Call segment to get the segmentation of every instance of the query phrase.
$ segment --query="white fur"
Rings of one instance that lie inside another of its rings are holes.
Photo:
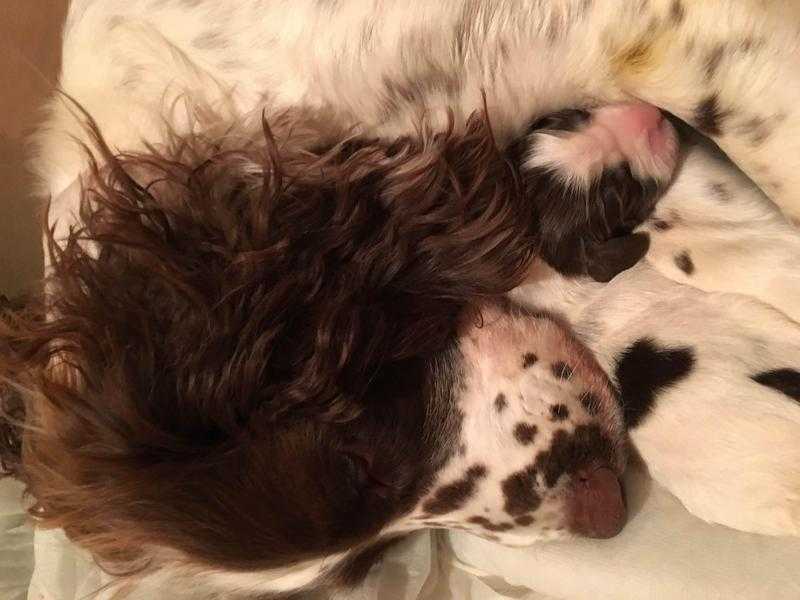
[[[242,0],[235,3],[177,0],[140,0],[122,3],[74,0],[66,28],[61,86],[90,111],[113,146],[131,150],[141,146],[141,140],[158,141],[164,134],[165,118],[181,132],[205,106],[215,108],[223,120],[298,106],[317,110],[338,128],[358,124],[383,136],[411,133],[422,112],[435,124],[446,123],[445,108],[453,107],[459,120],[482,106],[483,89],[497,135],[515,131],[533,116],[586,103],[605,103],[635,96],[692,121],[701,101],[716,92],[721,111],[730,111],[718,140],[740,166],[766,188],[788,213],[800,216],[800,112],[795,99],[800,96],[800,23],[783,15],[797,10],[792,0],[744,3],[737,0],[682,0],[683,22],[675,24],[673,0],[608,4],[583,0],[500,0],[384,1]],[[68,103],[58,97],[50,104],[50,117],[39,138],[38,170],[49,193],[58,194],[78,176],[84,166],[82,153],[69,136],[85,137]],[[746,123],[756,117],[780,124],[764,142],[754,146]],[[709,82],[708,57],[720,43],[730,45]],[[749,38],[759,50],[746,54],[736,45]]]
[[[723,291],[751,296],[777,308],[796,321],[800,321],[800,238],[797,227],[788,221],[750,180],[708,151],[694,149],[668,194],[658,203],[653,219],[640,229],[651,232],[651,246],[647,260],[671,279],[708,291]],[[674,256],[687,249],[696,270],[690,275],[685,274],[675,263]],[[653,225],[659,221],[671,227],[663,232]]]
[[[589,352],[567,334],[562,326],[550,318],[521,315],[504,315],[490,308],[483,311],[484,327],[471,330],[460,343],[460,351],[468,368],[463,392],[457,396],[458,406],[463,415],[460,438],[463,450],[451,459],[437,477],[437,484],[408,517],[389,529],[395,531],[426,525],[462,529],[512,545],[524,546],[539,541],[567,536],[568,525],[565,504],[571,482],[565,475],[553,489],[546,486],[541,471],[536,478],[536,491],[543,503],[535,512],[535,526],[519,526],[504,508],[503,480],[529,467],[540,452],[547,450],[557,432],[572,432],[579,425],[599,424],[612,440],[624,440],[624,427],[604,373]],[[487,475],[476,484],[477,492],[463,507],[440,516],[425,516],[425,501],[434,494],[438,486],[459,479],[472,465],[486,466]],[[515,439],[514,430],[519,423],[537,427],[532,442],[524,444]],[[590,415],[578,399],[583,391],[591,392],[597,401],[598,417]],[[493,524],[512,526],[508,531],[488,530],[481,525],[470,522],[471,517],[486,518]],[[552,366],[561,362],[568,364],[573,373],[566,379],[555,377]],[[562,421],[551,420],[550,410],[555,405],[566,406],[570,415]],[[534,365],[524,368],[522,358],[525,353],[534,353],[537,359]],[[620,451],[617,464],[611,465],[621,471],[624,467],[623,455]],[[504,409],[498,410],[495,401],[501,394],[505,402]]]

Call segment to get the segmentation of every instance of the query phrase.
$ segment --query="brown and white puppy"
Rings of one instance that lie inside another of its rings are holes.
[[[112,150],[102,157],[110,170],[92,184],[82,216],[54,201],[58,223],[48,321],[18,324],[6,370],[33,390],[19,473],[29,482],[43,522],[64,528],[108,565],[124,571],[162,567],[193,575],[201,587],[247,594],[295,590],[331,579],[354,581],[368,562],[374,542],[420,525],[407,520],[442,521],[442,506],[459,523],[511,541],[532,541],[561,528],[605,536],[619,527],[621,500],[614,476],[622,465],[620,416],[603,373],[555,318],[508,307],[502,295],[521,281],[538,246],[535,206],[480,122],[466,123],[484,98],[501,148],[536,117],[570,106],[595,106],[636,96],[668,109],[710,134],[791,213],[799,191],[798,26],[784,15],[792,3],[654,0],[605,6],[583,0],[499,2],[291,2],[251,0],[234,3],[159,0],[116,3],[74,0],[66,30],[62,87],[92,113]],[[86,172],[86,130],[70,104],[55,100],[39,140],[37,169],[56,198]],[[314,119],[327,143],[358,133],[386,140],[414,134],[423,114],[435,132],[445,131],[453,110],[455,131],[388,157],[382,143],[344,158],[283,144],[288,135],[275,121],[286,110],[302,115],[301,131]],[[479,454],[500,462],[500,448],[518,451],[498,465],[470,462],[469,444],[461,458],[459,430],[485,440],[485,429],[470,426],[489,418],[477,408],[507,417]],[[233,124],[259,123],[264,110],[279,140],[222,136]],[[84,223],[71,239],[65,232],[71,216]],[[536,433],[517,411],[532,411]],[[489,513],[472,512],[485,494]],[[98,244],[83,249],[84,233]],[[141,153],[114,160],[116,151]],[[191,138],[201,128],[210,140]]]
[[[406,533],[424,527],[459,527],[514,545],[573,534],[607,538],[620,530],[626,514],[618,477],[625,464],[625,433],[614,391],[593,357],[556,317],[515,307],[503,295],[522,282],[539,250],[568,230],[577,242],[628,233],[650,213],[658,181],[665,183],[675,163],[675,134],[658,119],[636,122],[654,109],[629,105],[585,114],[571,124],[565,112],[535,126],[508,150],[498,149],[485,116],[475,114],[463,133],[432,134],[391,144],[359,139],[314,152],[291,136],[297,123],[288,117],[253,141],[180,137],[146,154],[115,155],[93,129],[99,160],[78,196],[80,219],[63,241],[50,237],[51,274],[44,310],[50,317],[17,321],[5,334],[4,371],[26,389],[27,422],[11,456],[36,503],[31,512],[46,525],[60,527],[109,566],[129,570],[168,566],[202,572],[212,587],[280,592],[312,585],[358,582],[380,547]],[[557,189],[568,204],[580,193],[584,209],[562,226],[554,219]],[[586,162],[569,158],[575,147],[596,147],[590,174]],[[625,202],[606,213],[606,197]],[[586,185],[568,182],[583,175]]]
[[[598,281],[608,281],[620,272],[634,265],[648,250],[648,235],[632,232],[651,214],[675,167],[677,156],[677,138],[673,127],[658,109],[649,105],[633,103],[608,106],[593,111],[565,110],[533,122],[527,134],[512,142],[507,152],[523,166],[523,175],[528,195],[535,207],[535,223],[538,233],[538,255],[564,275],[588,275]]]

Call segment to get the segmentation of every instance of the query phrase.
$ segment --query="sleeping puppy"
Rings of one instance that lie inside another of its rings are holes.
[[[4,457],[36,501],[30,512],[44,525],[61,527],[110,569],[130,575],[166,567],[174,574],[200,574],[213,589],[267,592],[357,582],[385,545],[414,529],[441,526],[464,528],[513,545],[566,536],[609,537],[624,525],[625,510],[619,478],[626,461],[622,413],[606,374],[564,323],[547,312],[522,310],[503,296],[525,278],[539,247],[556,261],[570,248],[549,246],[556,232],[592,233],[591,244],[632,229],[652,211],[654,193],[665,184],[676,161],[674,135],[652,108],[634,104],[600,109],[558,129],[566,114],[538,123],[510,149],[498,148],[485,115],[475,114],[463,133],[429,134],[391,144],[361,138],[314,152],[293,115],[266,124],[261,139],[180,137],[145,154],[113,154],[90,119],[98,157],[73,199],[80,217],[63,240],[48,234],[51,273],[44,307],[5,329],[3,372],[26,391],[23,404],[7,401],[7,414],[28,413]],[[552,226],[558,188],[566,205],[579,193],[585,208],[560,228]],[[574,148],[596,148],[581,163],[567,160]],[[625,200],[613,214],[599,199]],[[522,409],[527,418],[505,419]]]
[[[606,7],[582,0],[553,3],[470,2],[294,3],[246,1],[237,3],[75,0],[67,26],[61,86],[91,112],[108,142],[79,216],[69,202],[52,206],[63,217],[54,235],[49,321],[17,324],[5,370],[31,390],[21,460],[15,467],[37,500],[32,512],[45,524],[60,526],[116,572],[141,574],[158,569],[189,576],[204,589],[259,594],[357,580],[385,542],[425,523],[468,527],[516,544],[563,534],[612,535],[625,514],[616,477],[624,463],[622,415],[604,370],[558,318],[510,306],[503,296],[528,273],[538,236],[533,205],[500,149],[534,118],[570,106],[597,105],[637,96],[667,108],[710,134],[791,213],[798,189],[797,26],[783,15],[793,5],[659,0]],[[39,139],[38,171],[55,198],[87,171],[85,127],[70,104],[55,100]],[[363,137],[423,136],[422,151],[388,155],[383,144],[342,161],[287,142],[290,129],[330,143],[352,135],[354,126]],[[272,134],[222,137],[233,124],[258,128],[264,106]],[[501,423],[492,419],[513,402],[530,420]],[[482,105],[482,89],[495,133],[467,117]],[[83,223],[70,237],[65,226],[74,215]],[[424,113],[433,132],[415,131]],[[280,126],[284,111],[300,116]]]

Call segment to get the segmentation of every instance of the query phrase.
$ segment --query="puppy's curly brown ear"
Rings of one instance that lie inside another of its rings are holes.
[[[23,402],[19,394],[10,385],[0,385],[0,478],[9,476],[17,478],[21,478],[21,467],[22,429],[20,423],[24,422],[25,411]]]
[[[21,478],[22,425],[25,419],[25,405],[21,394],[10,381],[4,381],[0,378],[0,478],[8,476]],[[0,364],[8,363],[12,358],[13,347],[11,347],[10,337],[6,335],[12,328],[12,317],[15,311],[21,309],[21,304],[10,301],[7,297],[0,295]]]
[[[649,234],[639,232],[632,234],[614,238],[599,244],[592,245],[587,258],[587,274],[596,281],[605,283],[637,264],[648,252],[650,245]]]

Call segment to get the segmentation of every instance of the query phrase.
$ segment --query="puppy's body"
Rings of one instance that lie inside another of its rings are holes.
[[[209,106],[218,109],[223,129],[244,116],[306,107],[318,116],[333,137],[355,125],[389,138],[413,133],[423,112],[434,126],[445,127],[447,110],[454,109],[460,122],[481,106],[484,91],[495,133],[501,139],[519,130],[529,119],[564,108],[636,97],[674,113],[713,136],[730,156],[793,216],[800,189],[800,115],[797,108],[800,26],[784,14],[797,10],[791,0],[743,4],[734,0],[623,2],[609,6],[585,0],[479,2],[474,0],[410,3],[402,0],[318,2],[314,0],[282,1],[245,0],[232,4],[205,1],[143,0],[122,4],[80,0],[73,3],[67,29],[61,85],[92,113],[112,146],[130,151],[165,138],[165,120],[184,133]],[[85,165],[83,155],[66,133],[83,140],[81,128],[61,99],[54,99],[47,131],[41,138],[37,169],[54,195],[73,182]]]

